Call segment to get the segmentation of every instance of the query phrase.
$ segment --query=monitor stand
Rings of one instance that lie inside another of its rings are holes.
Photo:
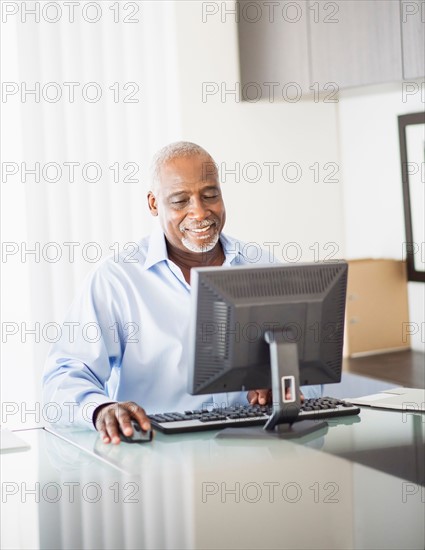
[[[327,427],[327,422],[312,420],[300,420],[299,413],[301,404],[300,397],[298,350],[294,335],[289,331],[267,331],[264,336],[270,347],[271,373],[273,402],[273,412],[264,427],[265,431],[276,437],[286,439],[304,436]]]

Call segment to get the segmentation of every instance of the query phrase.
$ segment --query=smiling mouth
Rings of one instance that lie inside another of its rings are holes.
[[[185,230],[184,230],[186,234],[190,234],[194,236],[199,239],[205,239],[209,237],[211,231],[215,226],[214,222],[213,224],[208,225],[207,227],[199,228],[185,228]]]

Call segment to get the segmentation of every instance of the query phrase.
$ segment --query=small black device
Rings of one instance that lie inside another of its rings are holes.
[[[132,436],[127,436],[120,431],[120,437],[121,441],[129,443],[143,443],[148,442],[152,440],[153,434],[152,430],[148,430],[146,431],[142,429],[137,421],[131,419],[132,429],[133,427],[133,432]]]

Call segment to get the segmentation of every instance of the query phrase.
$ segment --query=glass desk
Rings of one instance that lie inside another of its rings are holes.
[[[18,434],[31,445],[30,450],[2,455],[2,548],[227,548],[250,548],[423,549],[425,544],[424,525],[425,511],[424,460],[425,415],[363,408],[359,418],[333,420],[318,437],[287,441],[264,438],[260,427],[256,437],[222,438],[217,431],[169,436],[157,433],[152,443],[104,445],[96,432],[49,429],[23,431]]]

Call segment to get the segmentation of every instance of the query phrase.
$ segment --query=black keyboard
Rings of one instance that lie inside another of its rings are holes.
[[[242,406],[233,406],[212,410],[201,410],[185,411],[184,413],[174,412],[148,415],[153,428],[167,434],[223,429],[229,427],[243,427],[264,425],[272,413],[272,405],[246,405]],[[315,399],[306,399],[303,403],[298,417],[303,420],[320,420],[335,417],[359,414],[360,408],[350,403],[334,398],[323,397]]]

